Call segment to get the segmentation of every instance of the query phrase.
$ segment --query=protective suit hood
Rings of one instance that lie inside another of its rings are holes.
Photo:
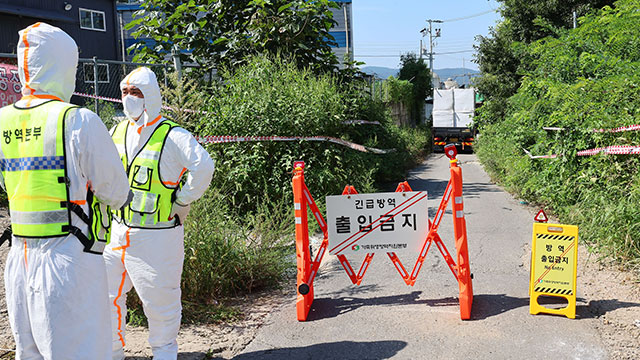
[[[33,95],[39,97],[54,96],[64,101],[69,102],[75,88],[76,70],[78,63],[78,48],[74,40],[61,29],[42,22],[38,22],[20,31],[17,49],[19,74],[22,85],[22,96]]]
[[[126,85],[132,85],[140,89],[144,96],[145,102],[145,110],[137,122],[139,124],[146,124],[151,122],[160,114],[162,101],[160,90],[155,73],[147,67],[139,67],[131,72],[121,81],[120,86],[121,91]]]

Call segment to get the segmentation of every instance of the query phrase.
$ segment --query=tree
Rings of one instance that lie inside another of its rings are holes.
[[[142,9],[134,14],[135,20],[129,24],[128,28],[138,27],[134,33],[134,37],[151,38],[155,44],[136,43],[133,48],[136,53],[135,61],[159,61],[172,51],[179,51],[182,58],[197,63],[205,70],[225,66],[236,66],[245,62],[249,55],[260,53],[281,53],[291,57],[301,66],[308,67],[318,71],[329,71],[335,69],[338,62],[331,49],[335,39],[328,32],[335,23],[331,9],[338,7],[337,3],[327,0],[308,1],[304,0],[194,0],[176,2],[169,0],[150,0],[141,3]]]
[[[417,58],[416,53],[408,53],[401,56],[401,66],[398,77],[401,80],[407,80],[413,85],[411,110],[413,122],[417,124],[421,122],[424,117],[423,111],[426,98],[430,95],[433,89],[432,86],[432,75],[426,63],[421,59]]]
[[[502,4],[500,10],[503,19],[496,27],[491,29],[488,37],[480,36],[476,38],[477,43],[474,47],[476,51],[474,62],[478,63],[482,76],[475,79],[475,85],[485,97],[484,105],[477,119],[479,123],[501,121],[506,111],[507,99],[516,93],[521,84],[522,74],[526,73],[530,67],[530,59],[526,49],[526,45],[549,36],[556,38],[573,27],[573,10],[577,16],[582,16],[596,9],[613,4],[615,0],[533,0],[529,1],[511,0],[499,0]]]

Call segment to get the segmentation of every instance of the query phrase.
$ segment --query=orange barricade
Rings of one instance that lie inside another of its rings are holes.
[[[429,232],[422,246],[420,253],[411,273],[408,272],[394,252],[387,253],[402,278],[407,285],[413,286],[431,246],[434,242],[459,284],[460,318],[465,320],[470,318],[473,299],[472,280],[472,275],[470,271],[467,241],[466,223],[464,217],[462,190],[462,173],[456,158],[457,153],[454,146],[446,146],[445,153],[450,159],[450,168],[451,176],[433,222],[429,219]],[[294,165],[293,187],[296,230],[297,284],[297,297],[296,308],[298,321],[305,321],[314,299],[313,282],[328,246],[328,231],[327,224],[320,212],[304,181],[304,162],[298,160]],[[457,253],[457,263],[452,257],[437,232],[449,201],[451,197],[454,220],[454,234]],[[324,235],[323,240],[314,259],[311,259],[311,251],[309,241],[307,209],[311,210]],[[374,254],[368,252],[356,275],[346,256],[340,254],[336,255],[353,284],[360,285]],[[406,181],[398,185],[396,192],[413,191]],[[347,184],[343,191],[342,195],[357,194],[356,188]]]

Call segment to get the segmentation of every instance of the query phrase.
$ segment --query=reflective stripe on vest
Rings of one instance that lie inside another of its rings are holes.
[[[130,163],[126,148],[126,138],[129,127],[128,121],[124,121],[117,125],[112,137],[128,175],[130,187],[133,194],[133,201],[120,213],[116,213],[127,226],[139,228],[158,229],[175,227],[177,223],[175,219],[168,221],[173,201],[173,196],[178,187],[168,187],[160,180],[159,166],[163,148],[170,130],[179,125],[165,119],[156,128],[147,142],[134,157]]]
[[[76,106],[58,101],[52,101],[27,109],[20,109],[11,105],[0,109],[0,122],[1,146],[4,156],[0,161],[0,170],[3,176],[6,191],[8,195],[13,235],[25,237],[46,237],[63,236],[69,234],[70,214],[66,206],[69,200],[66,182],[64,134],[64,119],[67,111]]]

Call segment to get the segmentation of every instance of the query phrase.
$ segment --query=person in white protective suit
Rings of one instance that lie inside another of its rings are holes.
[[[101,254],[107,239],[97,240],[90,232],[98,214],[89,210],[95,199],[114,208],[121,208],[128,199],[129,190],[127,178],[116,149],[103,122],[95,113],[68,103],[75,87],[75,77],[78,60],[78,49],[73,39],[59,28],[43,23],[36,23],[19,32],[18,50],[18,65],[23,97],[18,102],[0,109],[0,126],[1,142],[0,165],[2,184],[8,195],[13,234],[4,274],[8,315],[16,346],[16,359],[111,359],[108,287],[104,260]]]
[[[182,224],[187,216],[191,203],[203,195],[211,180],[215,165],[207,152],[189,132],[161,116],[161,96],[155,73],[143,66],[134,70],[123,79],[121,85],[124,112],[128,119],[115,126],[111,131],[112,137],[129,177],[129,185],[134,194],[132,202],[120,211],[115,212],[111,241],[104,253],[107,266],[113,330],[113,359],[123,359],[125,342],[126,293],[134,286],[141,300],[149,327],[149,340],[155,360],[176,359],[178,350],[177,337],[181,319],[181,293],[180,284],[184,255],[184,232]]]

